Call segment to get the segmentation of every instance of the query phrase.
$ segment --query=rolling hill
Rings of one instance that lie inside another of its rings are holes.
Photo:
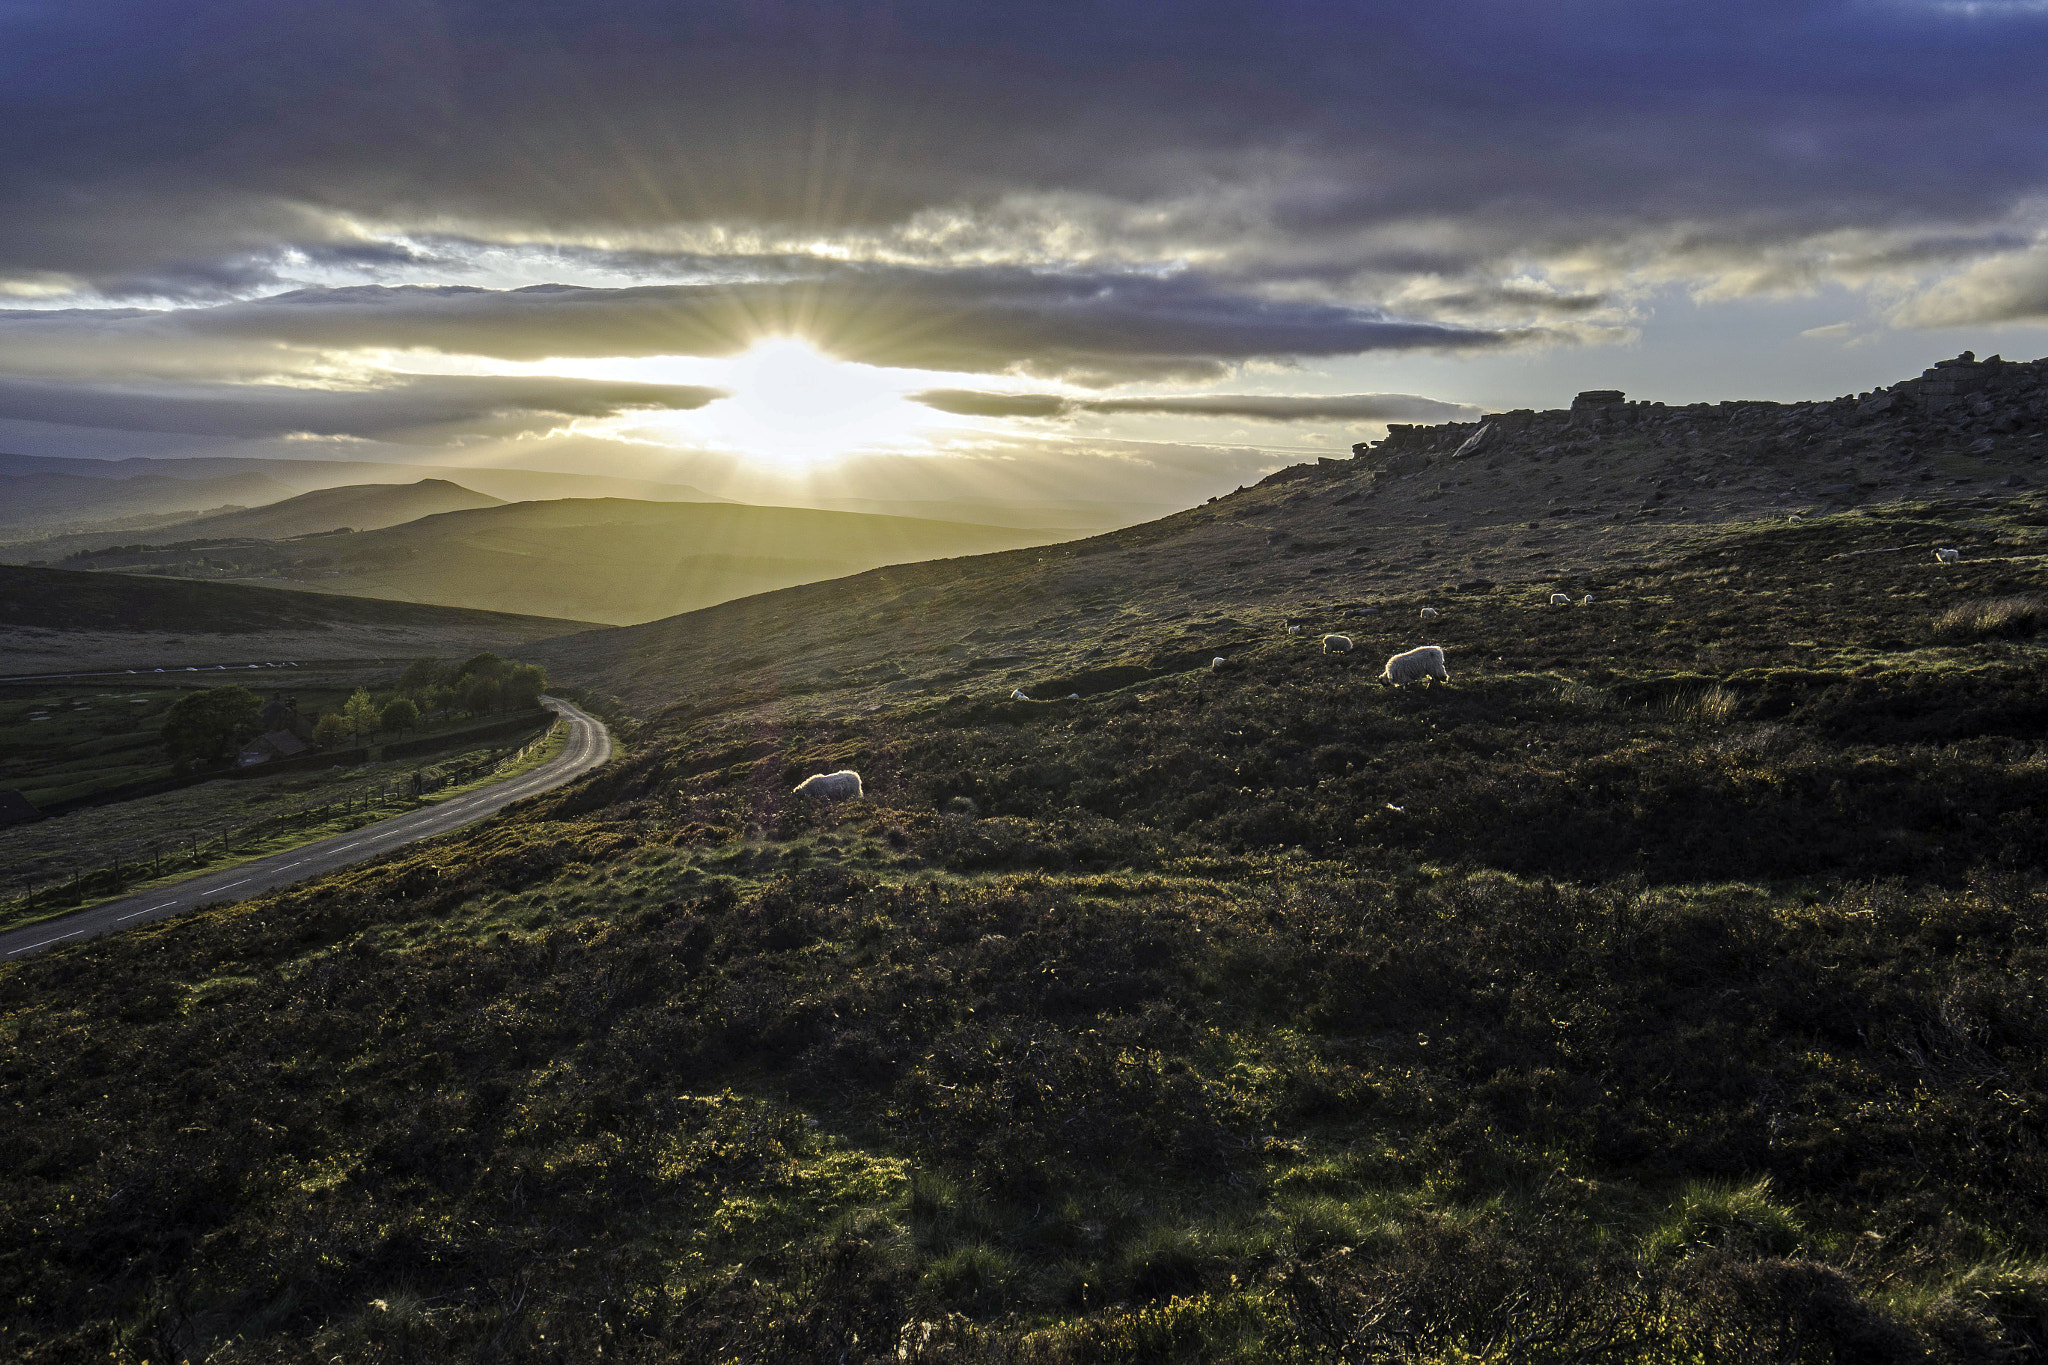
[[[441,514],[393,527],[284,543],[213,544],[90,556],[92,566],[163,574],[183,572],[263,578],[322,591],[509,611],[521,608],[584,620],[629,623],[790,584],[846,575],[882,564],[976,554],[1059,539],[1060,533],[803,509],[602,499],[576,499],[514,504]]]
[[[200,540],[233,539],[279,540],[342,529],[365,530],[386,527],[444,512],[502,505],[502,501],[444,480],[430,479],[408,484],[363,484],[316,490],[288,497],[264,506],[240,509],[133,531],[57,537],[0,551],[5,560],[52,562],[115,544],[161,545]]]
[[[409,657],[502,649],[587,626],[587,622],[292,591],[245,585],[0,565],[0,676],[115,668],[204,664],[269,659],[311,660]]]
[[[440,466],[368,461],[201,456],[186,458],[135,457],[110,460],[0,454],[0,477],[51,474],[121,483],[147,477],[193,481],[259,475],[295,493],[369,483],[410,483],[432,479],[449,481],[509,501],[581,497],[621,497],[654,501],[720,502],[725,500],[689,484],[564,472],[481,466]]]
[[[243,507],[262,506],[291,496],[298,490],[259,471],[231,471],[204,478],[183,478],[151,473],[119,480],[53,472],[0,474],[0,536],[24,541],[76,523],[91,523],[178,512],[192,514],[228,506]]]
[[[36,1251],[0,1261],[0,1346],[25,1359],[98,1358],[112,1332],[153,1358],[1163,1362],[1388,1360],[1985,1362],[2036,1358],[2048,1343],[2048,1185],[2043,1182],[2048,894],[2048,496],[2038,491],[2041,365],[1996,376],[1957,412],[1937,386],[1841,403],[1505,414],[1499,425],[1404,429],[1360,458],[1299,467],[1194,511],[1086,541],[895,567],[521,648],[608,706],[632,742],[608,770],[465,833],[253,902],[10,963],[0,1243]],[[1375,678],[1389,651],[1429,641],[1448,650],[1451,683],[1388,689]],[[804,776],[858,770],[864,797],[832,804],[793,794]]]

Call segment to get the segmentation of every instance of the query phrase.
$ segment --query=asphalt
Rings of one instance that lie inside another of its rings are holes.
[[[601,721],[560,698],[543,697],[541,702],[568,721],[571,731],[562,754],[537,769],[443,802],[257,860],[95,906],[0,935],[0,961],[165,919],[202,906],[234,903],[387,854],[407,844],[446,833],[488,818],[509,804],[565,784],[608,762],[612,753],[611,740]]]

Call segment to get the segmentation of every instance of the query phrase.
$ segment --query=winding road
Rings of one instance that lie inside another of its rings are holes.
[[[541,701],[572,727],[563,753],[536,769],[452,799],[243,864],[197,876],[0,935],[0,960],[9,960],[44,949],[142,925],[202,906],[236,902],[383,855],[412,842],[450,832],[488,817],[510,803],[558,787],[608,762],[613,751],[610,736],[601,722],[573,704],[552,696]]]

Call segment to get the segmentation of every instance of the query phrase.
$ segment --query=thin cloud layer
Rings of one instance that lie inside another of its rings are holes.
[[[147,365],[153,351],[185,366],[184,342],[213,347],[225,365],[277,363],[284,352],[415,348],[513,361],[648,355],[726,356],[766,336],[799,334],[840,359],[877,365],[974,373],[1016,372],[1100,384],[1146,377],[1209,378],[1252,359],[1354,355],[1377,350],[1495,348],[1514,339],[1499,330],[1409,321],[1357,306],[1248,296],[1189,273],[1172,276],[913,267],[820,268],[811,278],[601,289],[552,284],[505,290],[462,286],[368,286],[292,292],[255,300],[172,311],[78,310],[0,313],[0,362],[12,352],[25,364],[48,364],[60,353],[85,366],[105,366],[111,347]]]
[[[1478,410],[1470,406],[1405,394],[1302,395],[1202,394],[1088,399],[1045,394],[1015,394],[941,388],[912,394],[912,400],[953,415],[1005,418],[1066,418],[1081,414],[1142,414],[1243,419],[1281,423],[1315,421],[1409,421],[1434,422],[1469,420]]]
[[[190,385],[168,390],[0,378],[0,418],[99,428],[252,439],[307,435],[437,445],[474,435],[506,436],[557,429],[577,418],[604,418],[635,411],[696,409],[726,395],[723,390],[707,387],[606,382],[555,378],[424,376],[395,380],[367,389],[319,389],[278,385]]]

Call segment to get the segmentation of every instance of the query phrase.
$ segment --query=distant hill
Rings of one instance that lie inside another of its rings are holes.
[[[274,659],[332,659],[442,657],[488,649],[508,650],[532,640],[590,628],[590,622],[342,596],[247,585],[0,565],[0,675]]]
[[[56,472],[0,473],[0,538],[19,541],[34,538],[41,529],[165,513],[198,513],[227,506],[252,507],[275,503],[300,491],[259,471],[226,472],[202,478],[181,478],[155,473],[117,479]]]
[[[354,624],[431,626],[487,623],[527,639],[588,627],[590,622],[227,583],[200,582],[113,573],[96,573],[0,565],[0,628],[97,631],[184,631],[242,633],[287,628],[327,628]]]
[[[503,505],[503,501],[444,480],[432,479],[409,484],[368,484],[316,490],[261,507],[211,515],[134,532],[71,536],[26,547],[23,552],[45,560],[110,543],[164,544],[203,539],[282,539],[345,528],[357,530],[377,529],[444,512]]]
[[[93,567],[162,574],[255,577],[323,591],[622,623],[655,618],[770,589],[852,574],[884,564],[983,554],[1062,538],[1059,533],[807,509],[600,499],[516,503],[437,515],[393,527],[297,541],[180,548],[95,556]]]
[[[618,497],[654,501],[729,502],[690,484],[538,470],[403,464],[377,461],[317,460],[228,457],[85,459],[0,453],[0,477],[53,473],[113,482],[151,476],[190,481],[259,474],[285,487],[282,496],[319,489],[375,483],[409,483],[431,479],[446,480],[509,502],[576,497]],[[180,505],[196,508],[217,506],[235,499],[217,499],[210,503]],[[274,497],[240,500],[249,505],[278,500]]]

